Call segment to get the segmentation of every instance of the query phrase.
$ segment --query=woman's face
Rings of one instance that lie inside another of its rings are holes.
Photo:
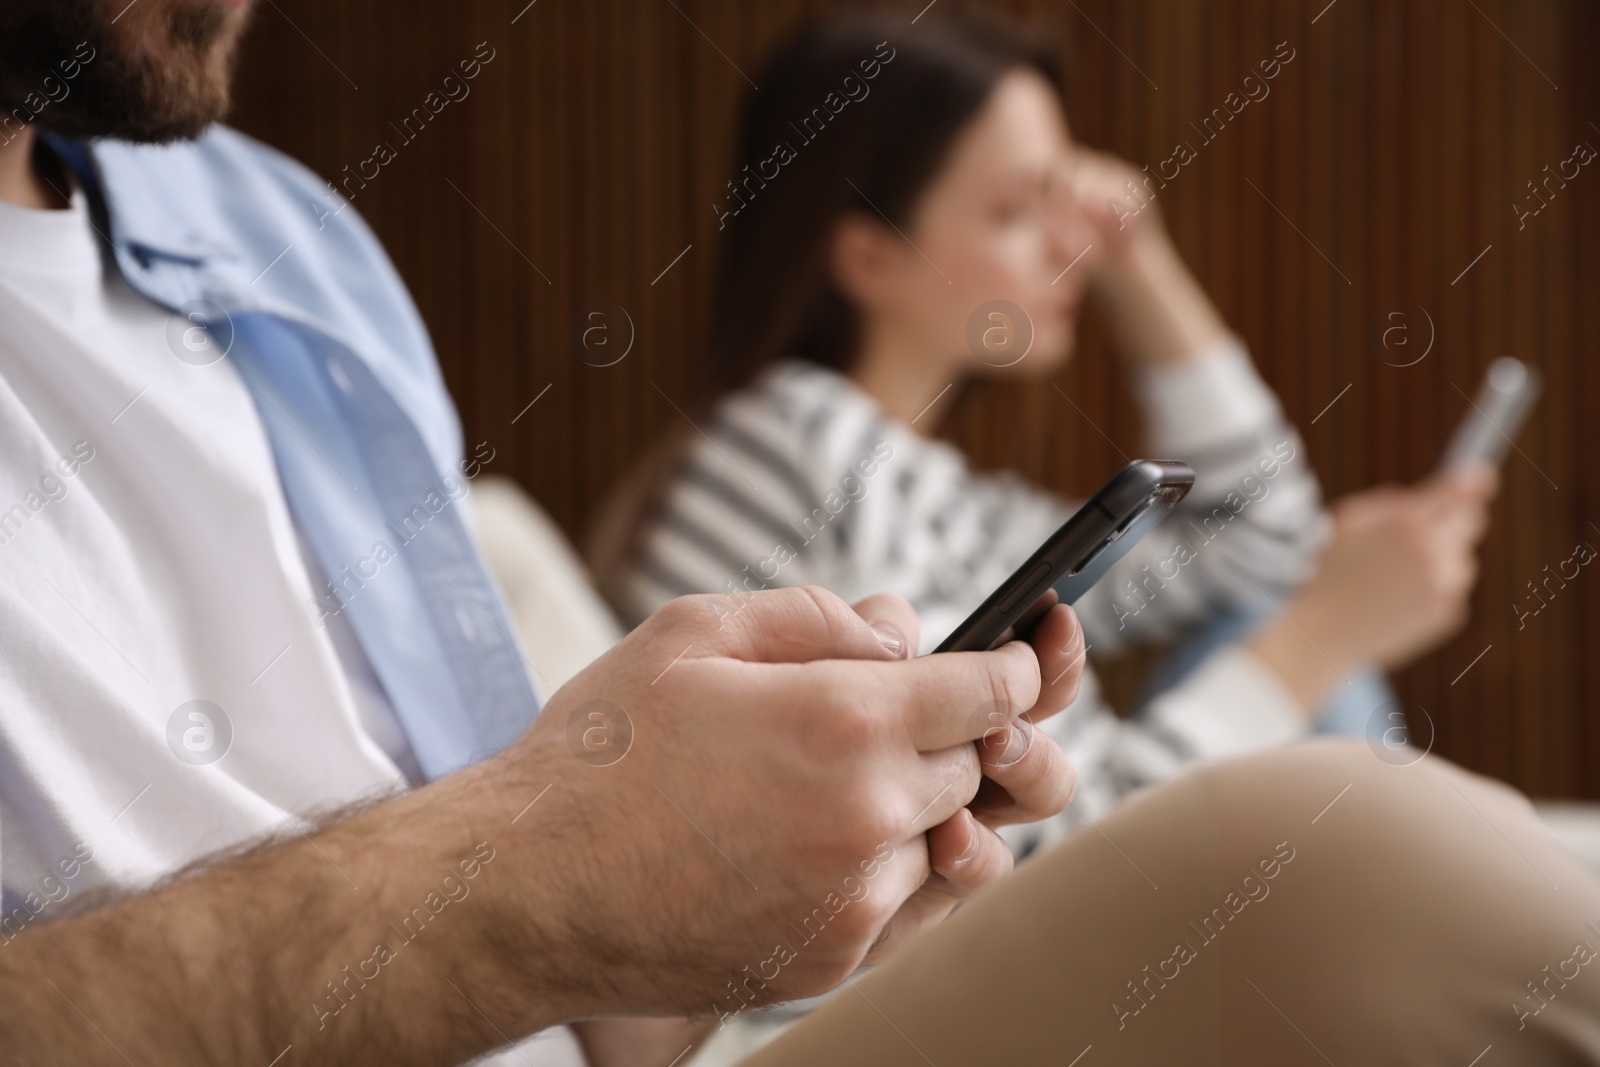
[[[918,203],[904,235],[888,235],[881,281],[863,314],[881,316],[895,335],[911,340],[913,350],[954,361],[954,369],[987,374],[1039,376],[1059,366],[1071,353],[1091,256],[1075,262],[1092,242],[1084,213],[1067,190],[1066,176],[1074,149],[1056,91],[1038,74],[1018,70],[1004,76],[979,114],[957,138],[944,165]]]

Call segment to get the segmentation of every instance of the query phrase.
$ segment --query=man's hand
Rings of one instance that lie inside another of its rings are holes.
[[[1076,784],[1071,767],[1057,744],[1032,726],[1069,705],[1076,697],[1084,663],[1085,639],[1074,611],[1061,604],[1042,617],[1029,638],[1040,660],[1042,690],[1032,710],[996,702],[985,703],[974,716],[983,735],[975,742],[983,776],[972,802],[926,834],[931,873],[927,881],[903,904],[872,947],[865,962],[876,962],[922,929],[943,919],[957,903],[1010,872],[1013,861],[1012,849],[993,831],[998,827],[1044,819],[1064,809]],[[874,621],[897,616],[911,647],[917,647],[918,623],[908,604],[894,596],[860,602],[855,609]]]
[[[590,991],[593,1011],[731,1013],[750,1005],[821,992],[856,969],[876,942],[885,947],[940,919],[956,901],[1009,870],[1010,853],[990,827],[1052,814],[1066,805],[1073,784],[1065,758],[1050,739],[1022,724],[1023,750],[980,761],[974,743],[994,728],[993,708],[1009,717],[1050,715],[1072,698],[1081,668],[1081,636],[1070,611],[1058,611],[1038,632],[1039,652],[1019,641],[995,651],[904,659],[918,639],[916,617],[898,597],[876,597],[854,609],[829,593],[804,587],[740,597],[687,597],[670,604],[556,694],[528,734],[496,762],[531,796],[548,786],[523,831],[541,840],[541,928],[566,932],[549,958],[562,962],[562,985]],[[983,773],[999,784],[979,793]]]
[[[292,1046],[298,1061],[350,1063],[455,1063],[544,1027],[575,1019],[655,1013],[728,1015],[752,1004],[824,991],[857,968],[875,942],[907,938],[1010,866],[990,826],[1051,814],[1066,805],[1073,781],[1050,739],[1023,726],[1022,754],[979,756],[973,742],[1012,714],[1050,715],[1072,698],[1082,658],[1076,621],[1060,608],[1026,645],[905,660],[918,635],[910,608],[895,598],[875,598],[856,611],[826,592],[794,588],[741,598],[688,597],[665,608],[557,693],[521,740],[484,763],[341,820],[200,866],[163,888],[22,933],[0,951],[0,1046],[14,1063],[269,1062]]]
[[[1084,637],[1071,609],[1062,606],[1043,618],[1030,639],[1040,660],[1042,689],[1034,708],[1022,716],[1015,707],[987,703],[975,717],[984,733],[976,744],[984,777],[972,802],[925,834],[931,870],[923,884],[901,905],[872,946],[865,961],[876,962],[923,927],[940,921],[959,901],[1008,873],[1013,862],[1010,848],[991,828],[1047,817],[1063,808],[1073,789],[1071,770],[1058,747],[1030,725],[1071,703],[1076,696],[1084,659]],[[578,1026],[589,1061],[597,1067],[620,1067],[624,1064],[666,1064],[715,1022],[696,1024],[660,1019],[598,1019]],[[853,609],[896,649],[919,647],[919,622],[903,598],[880,595],[858,602]],[[722,986],[715,1009],[724,1014],[739,1007]]]

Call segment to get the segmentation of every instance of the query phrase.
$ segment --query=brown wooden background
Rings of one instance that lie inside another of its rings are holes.
[[[1600,575],[1585,571],[1519,633],[1511,603],[1583,539],[1600,548],[1600,467],[1595,462],[1600,216],[1600,167],[1588,167],[1519,233],[1511,204],[1545,165],[1565,160],[1580,139],[1600,148],[1594,47],[1600,16],[1585,0],[1258,0],[1014,0],[1001,8],[1055,28],[1064,44],[1076,134],[1143,164],[1159,162],[1252,68],[1284,41],[1298,51],[1261,103],[1252,103],[1161,195],[1176,240],[1279,390],[1330,493],[1427,472],[1490,358],[1511,353],[1544,367],[1549,394],[1510,462],[1470,630],[1400,678],[1404,696],[1438,725],[1437,751],[1542,795],[1600,797]],[[243,60],[236,123],[333,179],[388,140],[400,153],[353,201],[383,239],[422,308],[472,442],[488,439],[498,451],[491,469],[517,476],[575,537],[609,487],[680,414],[703,397],[706,306],[717,241],[711,205],[724,181],[733,113],[766,48],[805,12],[829,5],[789,0],[511,0],[448,4],[401,0],[262,0]],[[1062,491],[1090,491],[1121,458],[1048,384],[974,390],[946,428],[985,464],[1010,465]],[[1137,453],[1138,425],[1092,323],[1084,348],[1057,382],[1125,451]],[[626,308],[637,340],[621,364],[599,369],[577,360],[568,344],[573,322],[598,300]],[[1374,322],[1400,300],[1425,308],[1437,335],[1430,355],[1412,367],[1388,366],[1370,339]],[[484,40],[496,51],[464,101],[448,105],[414,142],[401,146],[393,127]]]

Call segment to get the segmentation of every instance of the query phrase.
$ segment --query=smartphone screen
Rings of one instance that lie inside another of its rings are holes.
[[[1072,604],[1128,552],[1136,542],[1163,519],[1193,486],[1195,474],[1186,463],[1163,460],[1136,460],[1113,477],[939,645],[935,652],[988,650],[1025,633],[1057,603]]]

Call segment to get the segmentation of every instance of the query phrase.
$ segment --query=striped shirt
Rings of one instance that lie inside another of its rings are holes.
[[[1076,510],[1076,504],[1010,475],[973,472],[961,452],[890,417],[846,376],[814,364],[786,361],[720,403],[641,522],[626,565],[610,589],[624,615],[635,623],[675,596],[696,592],[729,592],[729,611],[738,610],[737,594],[773,586],[820,585],[851,601],[883,590],[907,597],[922,618],[922,651],[930,650]],[[1076,604],[1094,660],[1142,642],[1168,639],[1224,610],[1258,608],[1291,592],[1312,570],[1327,529],[1318,487],[1300,439],[1240,344],[1230,338],[1177,365],[1143,370],[1135,382],[1151,455],[1188,461],[1198,475],[1189,497]],[[1061,818],[1007,835],[1026,851],[1103,812],[1129,792],[1194,763],[1284,742],[1306,730],[1306,718],[1276,677],[1238,645],[1209,656],[1204,665],[1129,720],[1117,717],[1088,669],[1075,704],[1043,725],[1073,760],[1079,783],[1073,805]]]

